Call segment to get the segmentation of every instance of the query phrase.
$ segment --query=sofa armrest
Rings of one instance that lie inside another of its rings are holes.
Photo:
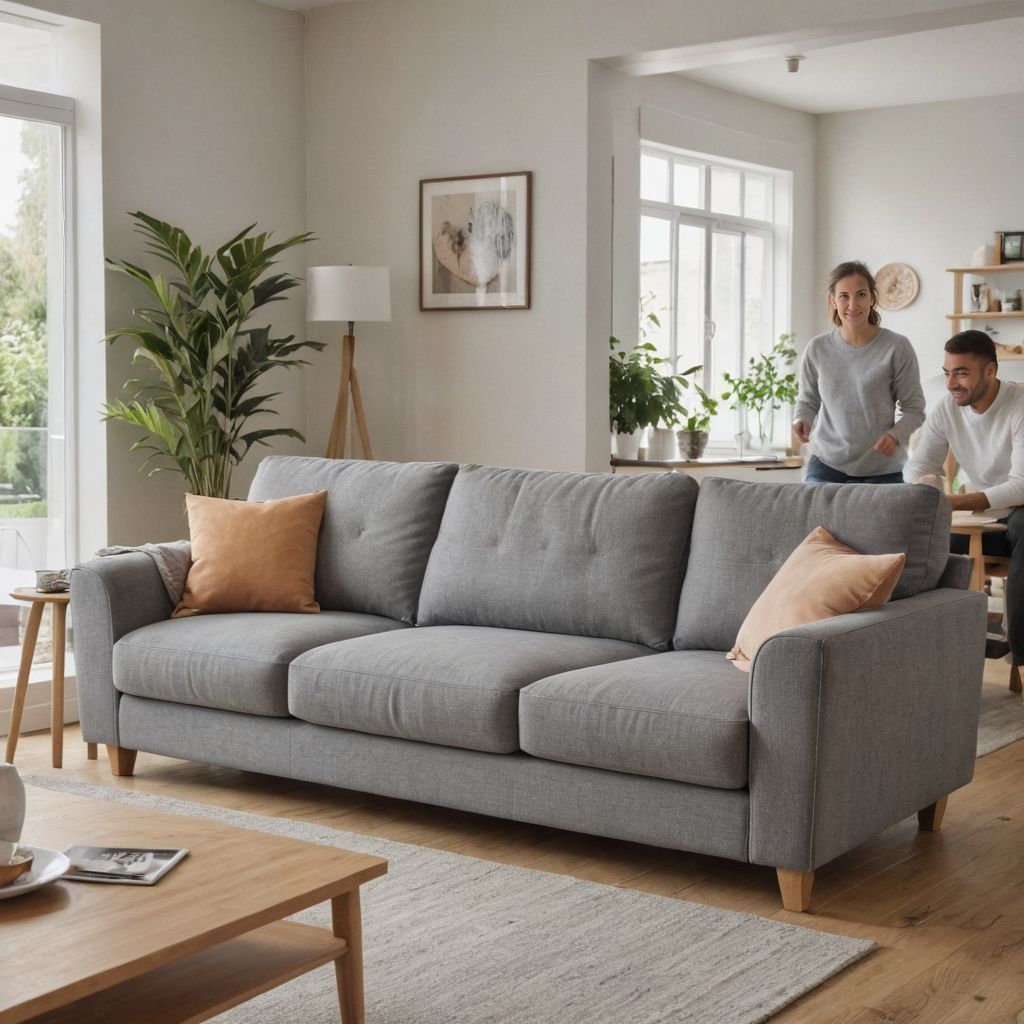
[[[974,770],[987,615],[987,598],[978,592],[942,589],[890,603],[882,607],[804,625],[772,636],[757,653],[750,676],[750,861],[802,872],[809,872],[970,781]]]
[[[71,607],[74,626],[75,664],[79,709],[83,738],[86,742],[119,745],[117,710],[119,697],[112,680],[112,656],[114,644],[124,635],[142,626],[169,618],[173,608],[155,563],[149,555],[141,552],[131,552],[95,559],[74,568],[71,575]]]

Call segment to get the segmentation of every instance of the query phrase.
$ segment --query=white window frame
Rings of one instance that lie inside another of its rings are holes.
[[[59,440],[63,446],[64,504],[63,543],[67,565],[78,562],[77,446],[75,434],[76,412],[75,406],[77,365],[76,339],[75,183],[75,101],[69,97],[0,84],[0,115],[59,126],[62,134],[61,193],[63,238],[61,243],[62,255],[62,286],[60,290],[48,289],[48,307],[47,316],[50,353],[59,348],[61,356],[60,376],[62,387],[60,408],[54,411],[52,402],[47,426],[50,444]]]
[[[714,357],[714,322],[712,318],[711,274],[713,238],[716,232],[740,234],[741,242],[741,295],[746,295],[746,241],[753,234],[765,240],[769,279],[764,290],[769,307],[765,318],[771,332],[754,347],[747,344],[744,300],[737,311],[739,349],[735,363],[742,369],[746,367],[748,359],[769,350],[780,335],[788,331],[790,312],[792,193],[792,171],[749,163],[649,142],[641,141],[640,154],[668,160],[669,201],[663,202],[640,197],[640,216],[670,221],[670,305],[667,325],[662,317],[662,329],[666,331],[669,347],[668,356],[674,372],[687,369],[681,362],[691,360],[679,351],[678,326],[678,236],[680,224],[698,227],[704,231],[703,317],[704,323],[700,383],[709,393],[717,395],[721,390],[721,369]],[[741,171],[740,191],[741,203],[745,201],[746,173],[767,177],[772,181],[770,201],[772,220],[761,220],[742,216],[711,212],[712,190],[712,169],[717,168]],[[676,163],[702,167],[698,207],[672,202]],[[720,431],[712,440],[712,444],[730,444],[733,440]],[[737,430],[745,430],[745,411],[740,411]]]

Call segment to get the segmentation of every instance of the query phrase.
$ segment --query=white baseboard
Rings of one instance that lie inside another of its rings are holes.
[[[51,681],[48,677],[44,679],[30,680],[26,694],[26,698],[20,730],[21,734],[50,728],[51,708]],[[65,679],[64,724],[78,722],[76,678],[68,675]],[[0,687],[0,736],[6,736],[10,729],[11,710],[14,693],[13,686]]]

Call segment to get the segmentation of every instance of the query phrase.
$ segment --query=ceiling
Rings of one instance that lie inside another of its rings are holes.
[[[824,113],[1024,92],[1024,17],[1019,17],[805,49],[798,43],[785,46],[779,54],[745,61],[692,68],[679,74],[717,87],[807,112]],[[805,54],[797,73],[787,72],[786,54]]]
[[[792,33],[790,37],[757,37],[606,60],[607,64],[631,74],[652,74],[672,72],[719,88],[810,113],[824,113],[1018,93],[1024,92],[1024,0],[970,1],[942,10],[829,26]],[[303,11],[348,0],[257,0],[280,8]],[[803,55],[797,73],[787,71],[786,56]]]

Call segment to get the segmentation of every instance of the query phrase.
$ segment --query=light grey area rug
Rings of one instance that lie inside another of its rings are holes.
[[[992,684],[986,684],[983,688],[982,693],[978,737],[977,756],[981,757],[1024,737],[1024,703],[1019,694],[1013,693],[1004,686],[998,687]]]
[[[231,825],[381,856],[390,861],[388,874],[362,887],[367,1024],[756,1024],[867,954],[875,944],[752,916],[562,876],[374,838],[292,820],[261,816],[54,778],[29,776],[24,781],[39,787],[168,812],[212,819]],[[317,970],[216,1018],[219,1024],[274,1024],[289,1021],[338,1023],[338,1012],[333,968]],[[296,919],[329,927],[327,906],[306,911]]]

